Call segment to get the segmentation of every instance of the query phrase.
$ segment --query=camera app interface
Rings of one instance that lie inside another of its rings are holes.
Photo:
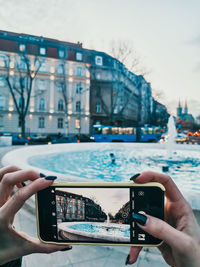
[[[130,188],[67,188],[55,188],[56,202],[57,235],[59,240],[66,241],[97,243],[131,243],[131,231],[132,225],[130,215],[130,195],[131,197]]]

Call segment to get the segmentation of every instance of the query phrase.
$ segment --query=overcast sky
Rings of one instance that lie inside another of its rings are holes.
[[[151,83],[153,89],[165,92],[161,100],[163,103],[168,105],[170,111],[174,112],[179,99],[179,97],[183,104],[186,98],[189,104],[189,110],[196,115],[200,114],[200,35],[200,0],[194,0],[95,0],[22,0],[18,1],[14,0],[0,0],[0,29],[5,30],[55,38],[62,40],[74,42],[83,42],[83,47],[108,52],[110,49],[110,42],[113,40],[125,40],[132,44],[137,54],[140,58],[141,65],[150,72],[146,77],[147,81]]]
[[[60,190],[69,192],[82,195],[82,196],[87,197],[92,199],[96,202],[95,203],[99,204],[106,214],[110,213],[114,216],[122,207],[125,204],[130,200],[129,197],[129,188],[119,188],[121,189],[115,188],[89,188],[91,189],[85,188],[71,188],[65,189],[57,188]]]

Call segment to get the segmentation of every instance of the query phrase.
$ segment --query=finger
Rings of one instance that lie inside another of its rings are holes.
[[[16,185],[25,181],[32,180],[32,181],[36,179],[40,176],[38,172],[33,170],[20,170],[10,173],[6,173],[3,177],[1,183],[1,187],[6,189],[8,186],[12,186]]]
[[[0,181],[1,181],[3,177],[6,173],[10,173],[20,170],[20,168],[16,166],[12,165],[8,166],[7,166],[0,169]]]
[[[142,247],[140,247],[132,246],[130,249],[129,256],[130,254],[129,260],[129,264],[132,264],[136,262],[140,252],[142,249]]]
[[[171,176],[165,175],[167,174],[153,172],[147,171],[149,172],[143,172],[133,181],[136,183],[141,183],[156,182],[160,183],[165,187],[166,191],[165,193],[167,198],[171,201],[174,202],[181,200],[179,199],[185,200],[183,196],[176,185],[170,177]]]
[[[0,206],[5,205],[3,204],[7,201],[11,194],[13,190],[14,185],[18,185],[18,189],[20,187],[19,184],[20,184],[24,181],[29,180],[34,180],[38,178],[39,177],[39,173],[35,171],[31,170],[19,170],[11,173],[6,173],[3,177],[0,184],[0,195],[1,197],[0,202]]]
[[[31,237],[31,242],[29,242],[29,244],[28,249],[29,249],[28,253],[52,253],[57,251],[68,250],[72,249],[72,246],[70,245],[61,245],[47,244],[43,243],[39,240],[36,238]]]
[[[23,205],[28,198],[29,198],[38,191],[50,186],[53,182],[54,181],[43,179],[45,178],[38,178],[38,179],[27,185],[27,186],[20,189],[1,207],[1,216],[5,221],[9,221]]]
[[[141,218],[145,225],[142,225],[137,222],[140,220],[136,220],[138,226],[146,232],[155,237],[166,242],[167,244],[173,248],[178,250],[186,244],[188,240],[188,236],[184,233],[177,230],[168,224],[166,222],[152,216],[145,214],[139,214],[144,218]]]

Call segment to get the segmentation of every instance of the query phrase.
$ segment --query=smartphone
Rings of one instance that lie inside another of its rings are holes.
[[[154,246],[160,245],[162,241],[152,236],[145,232],[136,224],[132,218],[132,214],[143,211],[148,214],[164,220],[164,187],[158,183],[136,184],[132,183],[55,183],[51,186],[43,190],[39,191],[36,195],[36,208],[38,236],[42,242],[62,244],[119,245]]]

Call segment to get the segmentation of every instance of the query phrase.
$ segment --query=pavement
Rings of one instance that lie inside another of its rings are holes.
[[[46,266],[57,267],[115,267],[125,266],[125,261],[127,256],[129,252],[129,247],[116,246],[86,246],[74,245],[72,250],[65,252],[58,252],[51,254],[33,254],[23,257],[22,267],[42,267]],[[37,236],[36,225],[36,220],[34,212],[34,200],[31,198],[17,214],[14,222],[16,230],[17,229],[25,232],[32,236]],[[161,256],[159,252],[156,248],[150,248],[146,249],[143,249],[141,253],[137,262],[133,266],[142,267],[164,267],[168,266],[164,261]],[[0,167],[1,165],[1,159],[5,154],[13,149],[17,149],[22,146],[12,146],[10,147],[0,147]]]

